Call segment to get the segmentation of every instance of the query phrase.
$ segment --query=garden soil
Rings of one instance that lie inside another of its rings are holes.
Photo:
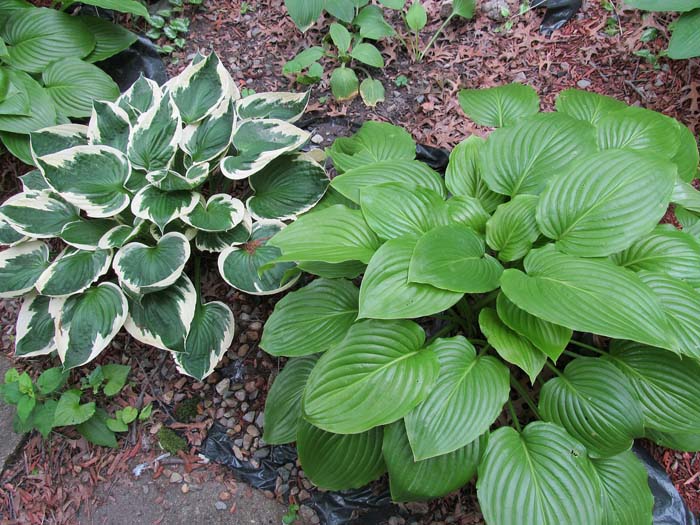
[[[267,489],[257,493],[235,479],[231,471],[209,463],[199,455],[208,431],[215,422],[227,430],[234,456],[255,466],[275,452],[260,440],[266,392],[285,361],[265,355],[258,347],[262,327],[279,297],[245,297],[220,282],[213,273],[203,275],[205,300],[222,300],[231,305],[237,320],[236,338],[217,372],[201,383],[179,375],[172,361],[162,351],[142,346],[123,333],[96,362],[131,364],[130,385],[108,403],[109,411],[129,405],[154,404],[153,417],[124,435],[116,450],[94,447],[72,432],[55,433],[48,443],[32,434],[0,477],[0,524],[78,523],[177,523],[175,516],[192,523],[252,523],[248,519],[280,521],[280,513],[292,504],[299,504],[299,523],[319,523],[319,518],[309,504],[318,494],[294,460],[281,464]],[[557,92],[573,86],[605,94],[673,116],[700,134],[700,60],[673,62],[660,57],[656,65],[633,53],[647,48],[655,56],[664,46],[668,18],[629,11],[607,12],[598,1],[588,0],[572,20],[548,37],[539,33],[542,9],[511,17],[509,30],[498,12],[479,13],[473,21],[453,21],[422,64],[413,64],[397,42],[380,43],[388,67],[371,73],[386,86],[386,101],[375,108],[365,108],[359,99],[341,105],[330,98],[327,81],[313,87],[311,103],[304,122],[319,147],[329,146],[335,137],[347,135],[365,119],[383,120],[406,127],[421,144],[450,149],[471,134],[486,135],[489,130],[470,123],[458,106],[457,95],[460,88],[487,87],[514,81],[531,84],[541,95],[544,109],[551,109]],[[165,60],[172,74],[180,71],[196,52],[218,52],[240,86],[260,91],[303,89],[281,74],[282,64],[306,46],[318,43],[322,35],[315,26],[302,36],[285,13],[282,0],[248,0],[243,14],[241,0],[205,0],[205,9],[189,13],[193,24],[186,48]],[[483,524],[472,484],[436,502],[403,505],[385,522],[391,525]],[[693,512],[700,513],[700,456],[644,444],[663,466]],[[0,300],[0,352],[10,359],[18,303]],[[6,155],[0,159],[0,201],[17,190],[17,176],[28,170]],[[178,454],[164,458],[157,433],[162,426],[172,428],[188,441]],[[49,364],[45,358],[16,361],[15,365],[35,375]],[[439,24],[441,0],[426,0],[433,31]],[[644,27],[656,27],[662,36],[646,44],[640,40]],[[193,398],[192,413],[184,422],[178,408]],[[408,86],[398,87],[394,82],[401,75],[407,76]],[[518,5],[510,0],[510,12],[518,13]],[[138,478],[133,473],[136,466],[143,470]]]

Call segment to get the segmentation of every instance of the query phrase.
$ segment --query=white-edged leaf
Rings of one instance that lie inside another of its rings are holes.
[[[239,117],[243,119],[278,119],[293,123],[300,119],[305,111],[309,101],[311,92],[308,91],[303,93],[279,92],[271,92],[255,93],[240,99],[236,103],[236,112]]]
[[[87,145],[89,129],[83,124],[63,124],[41,129],[30,133],[30,143],[32,155],[35,165],[38,158],[77,146]]]
[[[178,192],[195,189],[203,184],[209,176],[209,163],[197,164],[190,167],[186,172],[184,176],[177,172],[169,169],[161,169],[154,171],[148,172],[145,177],[146,181],[156,188],[166,192]]]
[[[187,153],[194,163],[198,163],[212,161],[227,151],[230,145],[236,126],[236,115],[233,101],[226,98],[205,118],[198,123],[189,125],[184,128],[180,144],[181,149]]]
[[[471,120],[483,126],[498,127],[508,126],[528,116],[536,114],[539,109],[539,98],[535,90],[531,86],[515,83],[490,88],[474,89],[464,89],[459,92],[459,103],[463,110]]]
[[[130,88],[119,97],[116,102],[128,115],[132,126],[136,124],[139,116],[160,104],[163,97],[163,93],[160,87],[156,82],[141,75]]]
[[[0,251],[0,298],[18,297],[30,291],[49,264],[49,246],[41,241],[29,241],[7,249]]]
[[[79,219],[78,210],[50,191],[30,191],[17,194],[5,200],[0,209],[0,218],[8,224],[15,230],[27,236],[37,238],[49,238],[58,236],[66,225]]]
[[[157,225],[162,231],[169,223],[190,213],[197,205],[200,201],[200,194],[189,191],[164,191],[152,186],[146,186],[135,195],[131,203],[131,212],[137,217],[151,221]]]
[[[181,217],[182,221],[198,230],[210,232],[223,232],[231,230],[240,223],[243,219],[245,211],[245,205],[238,199],[234,198],[227,194],[216,194],[209,197],[205,204],[201,201],[187,214]]]
[[[0,246],[12,246],[17,244],[23,241],[28,239],[26,236],[12,228],[4,219],[0,219]]]
[[[93,100],[92,112],[88,130],[88,137],[91,144],[100,144],[107,145],[126,153],[131,127],[128,114],[114,102]]]
[[[130,136],[127,150],[129,159],[133,167],[147,171],[154,171],[158,169],[170,167],[182,138],[182,118],[172,98],[166,94],[155,104],[146,111],[140,114],[133,128]]]
[[[44,271],[35,284],[37,289],[40,294],[52,297],[62,297],[82,292],[109,270],[113,252],[109,250],[98,250],[90,251],[79,250],[67,252],[58,258]]]
[[[120,225],[117,221],[110,219],[82,219],[66,224],[61,231],[60,238],[69,245],[81,250],[93,251],[98,249],[100,241],[104,235]]]
[[[15,356],[20,357],[31,357],[48,354],[57,349],[55,341],[55,320],[49,310],[50,298],[39,295],[33,294],[25,297],[19,312],[15,329],[16,336],[15,341]]]
[[[242,222],[232,229],[224,232],[206,232],[200,231],[195,238],[195,243],[198,250],[208,252],[221,252],[231,246],[236,246],[246,243],[250,238],[252,230],[252,221],[249,214],[245,212]]]

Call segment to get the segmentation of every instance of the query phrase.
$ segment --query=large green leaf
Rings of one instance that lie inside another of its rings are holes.
[[[509,328],[499,317],[497,311],[492,308],[483,308],[478,316],[479,327],[489,343],[505,361],[515,365],[526,373],[533,384],[536,378],[544,367],[547,356],[528,340]]]
[[[596,358],[578,358],[568,364],[564,372],[546,382],[540,393],[539,409],[544,420],[556,423],[565,428],[569,434],[585,445],[591,456],[607,458],[628,450],[632,445],[633,439],[644,434],[644,423],[642,409],[630,382],[621,371],[610,363]]]
[[[175,220],[191,213],[200,202],[200,194],[192,191],[164,191],[153,186],[147,185],[136,194],[131,202],[131,212],[137,217],[151,221],[163,231],[168,224]]]
[[[277,356],[300,356],[324,352],[340,342],[357,318],[359,290],[352,282],[341,279],[317,279],[302,289],[288,294],[278,302],[273,313],[266,323],[260,345],[267,353]]]
[[[302,398],[308,377],[318,360],[318,355],[308,355],[302,357],[292,358],[285,365],[281,372],[275,379],[267,395],[264,413],[264,433],[263,437],[265,442],[272,445],[286,444],[296,441],[297,431],[302,420]]]
[[[600,119],[596,125],[598,146],[601,150],[610,149],[642,150],[669,159],[673,158],[679,147],[678,127],[674,120],[657,112],[637,107],[627,107],[620,110],[609,113]]]
[[[426,284],[439,288],[456,292],[469,293],[484,293],[498,288],[500,276],[503,269],[498,261],[485,253],[485,245],[483,240],[470,228],[461,224],[452,224],[435,228],[419,238],[411,257],[408,278],[409,282]]]
[[[105,274],[109,269],[113,253],[109,250],[101,250],[89,251],[68,249],[64,254],[55,260],[42,274],[35,285],[40,294],[55,297],[65,296],[81,292],[87,288],[101,276]]]
[[[472,135],[454,148],[450,154],[449,161],[445,174],[445,183],[452,195],[476,198],[487,212],[493,212],[504,199],[501,195],[490,190],[481,176],[481,157],[485,142],[480,136]]]
[[[360,290],[359,307],[359,318],[387,319],[416,318],[434,314],[450,308],[462,297],[462,293],[440,289],[433,286],[409,281],[409,269],[418,238],[411,236],[405,236],[388,241],[380,247],[369,262]]]
[[[445,226],[448,222],[448,212],[447,205],[441,195],[429,189],[418,187],[413,187],[399,183],[384,183],[362,189],[360,193],[360,201],[362,213],[365,219],[374,232],[382,239],[392,239],[408,234],[421,235],[439,226]]]
[[[183,234],[176,232],[171,232],[164,235],[151,247],[139,242],[132,242],[123,246],[114,258],[113,267],[122,285],[134,293],[141,294],[159,291],[165,289],[178,280],[190,256],[191,251],[189,241]]]
[[[578,120],[586,121],[595,125],[604,116],[613,111],[619,110],[627,107],[625,103],[613,98],[595,93],[574,89],[567,89],[560,92],[556,99],[556,108],[558,112],[564,113]]]
[[[535,90],[531,86],[515,83],[506,85],[480,89],[464,89],[459,92],[459,102],[463,110],[471,120],[483,126],[500,127],[511,125],[528,116],[536,114],[539,109],[539,98]]]
[[[533,195],[518,195],[507,203],[499,205],[493,215],[486,223],[486,241],[490,248],[499,252],[497,257],[504,262],[508,262],[520,259],[526,255],[540,234],[536,221],[536,210],[539,198]]]
[[[285,224],[279,221],[263,221],[254,223],[250,239],[245,245],[228,247],[221,252],[218,259],[218,266],[220,274],[229,285],[244,292],[255,295],[269,295],[278,293],[287,289],[294,285],[299,278],[298,274],[290,278],[288,272],[292,272],[295,268],[295,264],[290,262],[279,262],[281,253],[279,249],[268,240],[285,229]]]
[[[205,119],[184,129],[180,147],[187,153],[194,163],[198,163],[212,161],[227,151],[232,139],[236,121],[233,101],[225,98]]]
[[[555,363],[567,346],[572,336],[572,330],[546,321],[528,313],[511,302],[504,293],[499,293],[497,300],[497,315],[506,326],[528,340],[545,354]]]
[[[174,359],[179,372],[201,381],[210,375],[221,360],[233,341],[235,323],[232,311],[226,304],[218,301],[202,304],[198,304],[186,339],[184,352],[174,353]]]
[[[161,291],[147,294],[142,296],[134,295],[128,296],[129,314],[125,322],[125,329],[137,340],[145,344],[158,348],[175,352],[184,352],[186,338],[193,320],[197,303],[197,296],[195,287],[184,272],[175,283]]]
[[[128,145],[128,157],[133,167],[147,171],[153,171],[164,168],[169,168],[178,149],[178,145],[182,138],[182,118],[171,96],[165,95],[146,111],[140,114],[132,130]]]
[[[308,104],[311,91],[300,93],[272,92],[254,93],[236,101],[236,112],[239,118],[246,119],[250,118],[267,119],[280,119],[292,123],[296,122],[303,114]]]
[[[282,255],[279,261],[319,261],[331,263],[338,263],[350,260],[357,260],[367,263],[382,243],[366,223],[360,210],[352,210],[342,205],[335,205],[323,210],[304,215],[279,233],[270,241],[270,245],[280,248]]]
[[[80,3],[95,6],[99,8],[117,11],[123,13],[127,13],[147,18],[149,17],[148,11],[144,5],[138,0],[81,0]],[[75,3],[76,0],[63,0],[63,5]]]
[[[56,343],[59,357],[66,369],[78,367],[92,360],[108,345],[124,324],[128,311],[127,300],[119,287],[112,283],[106,281],[79,294],[63,298],[54,298],[48,308],[56,320]]]
[[[678,11],[683,12],[692,10],[700,7],[700,0],[625,0],[625,4],[629,7],[649,11]]]
[[[602,525],[652,525],[654,500],[648,481],[647,471],[643,463],[629,450],[612,457],[605,459],[592,459],[592,463],[603,490],[603,516]]]
[[[494,131],[489,137],[481,155],[482,177],[491,190],[507,195],[514,196],[521,193],[538,194],[542,191],[549,180],[566,168],[571,161],[580,156],[596,151],[595,129],[591,124],[574,119],[562,113],[537,114],[513,126]]]
[[[451,222],[465,225],[481,235],[485,235],[486,223],[489,220],[490,216],[477,198],[465,196],[456,196],[451,198],[447,201],[448,207],[448,215]]]
[[[372,162],[347,170],[341,175],[334,178],[331,183],[332,187],[355,203],[360,203],[360,194],[363,189],[378,184],[393,182],[429,189],[438,193],[446,198],[445,186],[439,174],[423,163],[415,160],[383,160]]]
[[[527,425],[521,433],[509,427],[500,428],[491,434],[485,454],[479,466],[477,487],[480,506],[486,522],[502,525],[588,525],[600,523],[602,518],[600,484],[584,447],[554,423],[535,422]]]
[[[348,138],[338,138],[327,151],[337,171],[341,173],[366,165],[381,161],[411,161],[415,159],[416,153],[416,145],[410,134],[402,128],[386,123],[373,121],[369,121],[364,123],[356,134]]]
[[[557,248],[572,255],[591,257],[606,256],[629,247],[634,241],[653,230],[667,210],[674,184],[676,170],[673,164],[653,156],[633,151],[605,151],[580,158],[551,182],[541,196],[537,211],[537,222],[542,232],[556,241]]]
[[[486,445],[486,437],[477,438],[465,446],[447,454],[415,462],[410,444],[405,431],[403,421],[398,421],[384,428],[383,454],[388,470],[392,501],[412,501],[432,499],[441,497],[460,488],[473,478]]]
[[[6,200],[0,208],[0,217],[15,230],[27,236],[38,238],[49,238],[58,236],[66,225],[79,219],[78,210],[60,198],[57,194],[47,191],[30,191],[14,195]]]
[[[49,354],[56,349],[55,336],[55,320],[49,309],[51,298],[33,294],[25,297],[19,312],[15,329],[16,334],[15,343],[15,356],[30,357]]]
[[[477,356],[475,349],[462,335],[448,339],[437,339],[426,348],[435,353],[440,363],[440,373],[434,386],[427,398],[405,416],[405,426],[412,453],[412,460],[419,461],[454,452],[472,442],[487,431],[500,413],[509,396],[509,371],[498,359],[488,356]]]
[[[425,340],[425,333],[418,324],[406,320],[392,321],[367,320],[352,326],[344,340],[323,355],[309,377],[304,396],[304,417],[312,424],[330,432],[345,433],[359,433],[400,419],[427,397],[439,373],[439,361],[432,351],[422,348]]]
[[[48,266],[49,252],[49,246],[41,241],[29,241],[7,249],[0,251],[0,298],[7,298],[20,296],[30,291]]]
[[[692,359],[679,357],[664,350],[626,341],[612,341],[610,360],[629,378],[642,406],[646,427],[665,432],[690,433],[700,433],[700,405],[696,402],[700,397],[700,384],[697,380],[700,375],[700,365]]]
[[[43,70],[42,77],[45,89],[53,101],[58,112],[64,116],[71,117],[89,117],[92,112],[92,100],[115,100],[119,95],[119,89],[116,83],[104,72],[96,66],[75,58],[64,58],[51,63]]]
[[[31,104],[26,115],[24,111],[18,114],[16,110],[16,99],[13,97],[0,103],[0,131],[21,134],[26,134],[39,129],[55,125],[57,121],[56,109],[46,90],[33,78],[25,72],[11,69],[7,70],[12,84],[22,93],[26,94],[27,101],[31,100]]]
[[[396,33],[393,27],[388,23],[384,17],[382,9],[378,6],[374,5],[368,5],[362,8],[353,21],[353,25],[360,27],[360,36],[367,39],[378,40],[387,37],[394,36]]]
[[[0,29],[0,37],[6,44],[8,55],[5,59],[7,63],[18,69],[32,73],[40,73],[51,63],[62,58],[84,58],[95,48],[95,38],[85,24],[77,18],[56,10],[45,8],[17,10]]]
[[[249,184],[256,193],[245,202],[252,216],[259,219],[272,219],[285,220],[292,219],[310,209],[322,198],[328,187],[330,181],[323,167],[319,164],[308,154],[299,153],[294,155],[285,155],[277,158],[260,171],[250,177]]]
[[[700,56],[700,35],[697,29],[700,24],[700,3],[695,3],[696,8],[692,11],[682,14],[680,18],[675,22],[672,35],[669,43],[668,56],[673,59],[685,59]]]
[[[227,194],[216,194],[209,197],[205,204],[202,200],[187,214],[181,217],[184,222],[200,231],[217,232],[224,232],[232,229],[242,221],[245,211],[243,203],[239,200]]]
[[[97,218],[113,216],[125,209],[129,204],[130,196],[124,185],[130,174],[129,162],[123,153],[108,146],[92,145],[90,146],[77,146],[58,152],[37,159],[38,165],[48,183],[70,203],[87,212],[88,216]]]
[[[677,126],[679,137],[679,146],[676,155],[671,159],[678,168],[678,177],[683,181],[689,183],[698,176],[698,165],[700,162],[700,153],[697,140],[693,132],[686,126],[674,121]]]
[[[320,16],[324,6],[324,0],[285,0],[285,5],[290,16],[298,28],[303,32],[310,28],[313,24]]]
[[[657,297],[633,272],[616,266],[608,261],[578,258],[557,252],[552,245],[531,251],[525,259],[526,274],[516,269],[508,269],[501,275],[501,287],[506,296],[519,307],[536,316],[552,323],[583,332],[590,332],[610,337],[633,340],[669,349],[678,349],[678,342],[671,329]]]
[[[659,445],[666,448],[678,451],[695,452],[700,451],[700,433],[682,433],[674,432],[670,433],[662,432],[651,429],[646,429],[645,437],[650,440]]]
[[[97,16],[92,16],[82,15],[77,18],[86,25],[95,39],[95,48],[84,60],[91,63],[103,61],[115,55],[128,48],[138,40],[138,36],[120,25],[116,24]],[[124,2],[119,1],[118,4],[125,5]],[[139,7],[144,7],[140,3]]]
[[[348,435],[334,434],[315,427],[301,420],[296,440],[299,460],[307,477],[319,487],[330,490],[341,490],[359,488],[382,475],[386,470],[382,453],[383,428],[374,428],[365,432]]]
[[[305,272],[322,277],[330,279],[346,278],[347,279],[354,279],[364,272],[367,265],[359,261],[348,261],[341,263],[329,263],[314,261],[303,261],[298,264],[299,269]]]

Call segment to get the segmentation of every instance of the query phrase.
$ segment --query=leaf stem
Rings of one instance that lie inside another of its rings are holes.
[[[445,335],[454,330],[458,326],[454,322],[450,322],[436,332],[428,339],[427,344],[432,343],[436,339]]]
[[[499,293],[499,290],[494,290],[481,299],[475,302],[472,306],[472,311],[478,312],[486,306],[492,303],[497,297]]]
[[[435,42],[439,35],[443,32],[446,27],[450,22],[455,15],[453,11],[434,34],[426,46],[422,51],[418,51],[418,62],[422,61],[428,51],[432,46]]]
[[[589,350],[594,352],[600,355],[608,355],[608,352],[588,344],[582,343],[573,339],[569,342],[581,348]]]
[[[561,371],[548,361],[546,361],[545,364],[547,367],[559,377],[564,378],[564,377]]]
[[[540,414],[533,400],[529,394],[521,384],[512,376],[510,378],[511,385],[525,401],[533,413],[538,419],[542,419]]]
[[[564,354],[571,357],[575,358],[579,358],[584,357],[579,354],[566,350],[564,350],[563,353]]]
[[[489,349],[491,349],[491,345],[489,344],[487,344],[481,348],[477,356],[478,358],[481,357],[488,352]]]
[[[508,405],[511,416],[512,421],[514,426],[518,432],[518,433],[522,432],[522,429],[518,420],[516,412],[511,400],[508,400]]]

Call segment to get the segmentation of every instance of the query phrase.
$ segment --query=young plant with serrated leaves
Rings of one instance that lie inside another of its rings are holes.
[[[201,286],[203,265],[217,266],[222,278],[239,291],[257,295],[274,294],[292,286],[299,276],[293,263],[268,264],[281,254],[266,242],[285,227],[285,223],[318,203],[330,183],[324,169],[309,153],[298,152],[310,135],[292,124],[304,113],[309,93],[259,93],[243,98],[217,56],[200,57],[162,88],[142,77],[115,102],[96,102],[89,124],[53,126],[31,134],[32,153],[39,169],[22,177],[24,191],[7,199],[0,207],[1,241],[11,246],[0,253],[0,297],[25,297],[16,326],[16,356],[33,356],[57,352],[66,370],[86,364],[106,348],[122,326],[138,341],[171,352],[180,371],[201,380],[211,373],[230,345],[234,331],[234,317],[229,307],[220,301],[204,302]],[[272,266],[263,275],[257,269]]]
[[[147,19],[150,28],[146,34],[147,37],[156,40],[164,38],[164,43],[158,47],[162,53],[169,54],[173,52],[177,49],[183,49],[186,44],[185,35],[189,32],[191,19],[185,15],[185,9],[187,5],[193,6],[198,9],[202,4],[202,0],[168,0],[169,6],[158,10]]]
[[[93,99],[115,100],[119,95],[119,89],[116,83],[95,64],[125,50],[138,39],[136,35],[122,27],[102,18],[79,14],[72,16],[64,12],[47,8],[39,8],[23,0],[0,0],[0,139],[9,152],[27,164],[34,164],[29,148],[29,133],[45,127],[69,123],[69,119],[90,117]],[[82,3],[144,16],[148,15],[144,6],[134,0],[93,0]],[[66,8],[76,2],[62,2],[62,9]]]
[[[278,262],[294,262],[319,279],[281,299],[265,326],[260,345],[269,354],[290,358],[268,393],[264,440],[272,445],[296,441],[302,468],[315,484],[333,490],[361,487],[388,471],[392,498],[397,501],[434,499],[460,488],[476,475],[479,502],[487,523],[522,525],[651,524],[653,503],[644,467],[629,450],[635,438],[646,437],[664,445],[692,451],[700,448],[700,248],[697,232],[700,195],[689,183],[698,174],[698,147],[691,131],[669,117],[592,93],[569,89],[558,96],[555,113],[540,113],[538,95],[528,86],[518,84],[461,92],[460,103],[476,124],[498,128],[486,139],[472,136],[453,149],[444,179],[416,157],[416,144],[405,130],[383,123],[367,122],[354,137],[337,139],[328,152],[339,174],[331,181],[331,191],[319,205],[268,241],[283,252]],[[694,233],[659,224],[671,202],[683,206]]]
[[[670,12],[679,12],[680,16],[668,26],[671,32],[668,48],[664,54],[673,59],[688,59],[700,56],[700,0],[623,0],[626,7],[639,9],[645,11],[669,13]]]
[[[115,411],[114,417],[110,417],[107,411],[96,404],[120,393],[125,385],[130,369],[129,365],[107,364],[95,368],[90,374],[82,379],[80,385],[72,388],[66,384],[69,373],[60,367],[50,368],[42,372],[34,382],[26,371],[20,374],[14,367],[6,373],[4,384],[0,384],[0,397],[8,404],[17,407],[13,423],[14,431],[21,434],[37,429],[45,439],[56,428],[73,427],[91,443],[113,448],[117,446],[116,433],[127,431],[130,423],[136,420],[148,420],[152,411],[152,405],[148,405],[140,410],[135,407],[127,406]],[[82,402],[83,393],[90,390],[96,401]]]

